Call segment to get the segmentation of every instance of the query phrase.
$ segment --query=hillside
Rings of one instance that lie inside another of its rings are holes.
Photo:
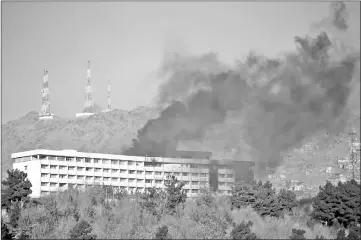
[[[85,119],[66,119],[56,118],[51,121],[38,121],[38,112],[32,111],[18,119],[7,123],[2,126],[2,149],[1,153],[2,167],[2,177],[6,170],[12,168],[11,153],[39,148],[58,150],[67,149],[75,149],[79,151],[92,152],[98,152],[120,154],[123,148],[131,144],[132,140],[136,135],[139,128],[143,126],[148,119],[156,117],[156,111],[151,108],[140,107],[130,111],[114,110],[110,112],[102,113],[95,115]]]

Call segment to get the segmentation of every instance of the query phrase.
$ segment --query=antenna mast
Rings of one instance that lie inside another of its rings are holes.
[[[91,74],[90,65],[90,61],[88,61],[87,76],[87,82],[85,90],[85,101],[84,108],[83,112],[90,112],[90,114],[93,110],[93,106],[92,89]]]

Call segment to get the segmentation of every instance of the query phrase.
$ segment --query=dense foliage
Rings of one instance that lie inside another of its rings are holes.
[[[278,217],[283,216],[284,213],[292,211],[292,209],[298,205],[296,199],[296,195],[291,191],[282,189],[277,195],[273,188],[271,183],[266,181],[263,185],[261,181],[257,183],[255,181],[250,183],[240,183],[236,184],[232,191],[231,202],[233,208],[239,208],[243,207],[250,206],[256,210],[261,216],[273,216]]]
[[[360,201],[360,195],[361,191],[360,186],[356,181],[352,180],[345,183],[340,182],[336,187],[329,182],[327,182],[325,186],[319,188],[319,192],[317,196],[314,200],[314,210],[312,214],[313,218],[320,221],[324,222],[329,225],[333,225],[337,223],[346,228],[352,225],[360,224],[361,216]]]
[[[237,183],[231,196],[220,196],[207,189],[202,189],[201,193],[194,199],[187,199],[183,189],[184,184],[171,175],[165,183],[165,189],[149,189],[144,193],[129,194],[122,192],[118,194],[107,186],[99,186],[89,187],[82,191],[71,189],[55,194],[47,195],[23,205],[21,201],[11,201],[7,212],[2,222],[2,239],[39,239],[44,238],[51,239],[55,238],[72,239],[140,238],[153,239],[255,239],[278,238],[307,239],[359,239],[360,235],[357,211],[360,207],[358,198],[359,184],[352,182],[343,183],[333,186],[328,183],[320,189],[319,195],[313,200],[314,210],[311,214],[300,207],[305,201],[311,204],[311,200],[306,200],[297,201],[293,192],[284,189],[276,193],[269,182]],[[340,226],[331,221],[332,227],[326,226],[321,222],[325,219],[318,217],[333,213]],[[333,208],[325,208],[323,198],[333,202]],[[349,206],[353,207],[355,216],[348,211]],[[11,184],[8,180],[17,178],[11,177],[4,182]],[[21,199],[28,199],[28,196],[24,194]],[[342,216],[342,208],[347,210]],[[312,226],[308,223],[312,220]]]

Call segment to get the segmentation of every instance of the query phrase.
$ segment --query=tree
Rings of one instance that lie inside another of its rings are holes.
[[[10,240],[12,239],[12,235],[11,235],[8,227],[5,223],[3,217],[1,220],[1,239],[4,240]]]
[[[27,179],[27,174],[17,169],[12,169],[14,170],[7,170],[7,179],[6,179],[2,181],[2,185],[4,186],[2,189],[2,207],[3,207],[7,210],[9,210],[11,202],[26,201],[29,199],[28,197],[32,192],[31,188],[32,186],[31,182]]]
[[[166,181],[165,182],[165,189],[167,196],[166,209],[172,214],[176,212],[176,207],[180,205],[185,203],[187,196],[185,192],[185,190],[183,190],[183,188],[185,184],[186,183],[178,181],[176,177],[174,176],[168,176]]]
[[[246,223],[242,222],[231,231],[231,238],[235,240],[242,239],[257,239],[256,235],[252,232],[251,231],[250,227],[254,224],[253,223],[249,221],[249,222],[245,224]]]
[[[70,231],[70,238],[73,239],[96,239],[96,235],[95,234],[91,234],[92,230],[92,228],[90,224],[86,221],[84,220],[82,220],[76,224]]]
[[[324,223],[330,226],[335,225],[334,219],[342,226],[346,228],[352,225],[359,223],[361,219],[360,190],[360,184],[353,180],[343,183],[339,182],[337,186],[332,185],[330,182],[327,182],[325,186],[320,188],[318,195],[314,199],[313,205],[314,209],[312,216],[315,219]]]
[[[162,240],[165,239],[169,239],[168,232],[168,227],[164,225],[164,226],[158,228],[154,239],[158,239]]]

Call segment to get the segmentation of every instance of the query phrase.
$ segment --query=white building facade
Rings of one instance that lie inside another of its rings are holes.
[[[232,187],[237,177],[235,171],[234,162],[238,165],[237,169],[243,169],[240,178],[245,179],[252,180],[253,176],[252,167],[255,163],[242,161],[224,160],[192,159],[176,158],[163,158],[159,157],[151,158],[147,157],[92,153],[78,152],[74,150],[59,150],[61,151],[38,149],[29,151],[16,153],[12,153],[13,165],[13,169],[18,169],[27,173],[28,177],[32,184],[32,197],[36,197],[53,192],[64,190],[70,187],[77,187],[81,189],[88,185],[106,185],[131,192],[139,191],[143,192],[148,188],[155,188],[160,189],[164,188],[164,181],[168,175],[173,175],[179,180],[185,182],[185,189],[189,198],[195,195],[204,187],[208,188],[211,187],[222,194],[230,193]]]

